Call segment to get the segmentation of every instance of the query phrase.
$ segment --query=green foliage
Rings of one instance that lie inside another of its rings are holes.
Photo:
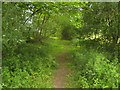
[[[80,40],[76,38],[71,40],[71,44],[75,46],[78,46],[80,41]]]
[[[118,59],[116,58],[112,61],[111,61],[108,59],[107,59],[110,55],[109,53],[109,55],[105,53],[106,52],[101,53],[93,49],[90,49],[88,50],[83,47],[80,48],[80,49],[74,52],[73,53],[73,59],[74,59],[73,61],[72,68],[75,69],[75,73],[73,74],[71,78],[72,82],[71,81],[69,87],[84,88],[117,88],[119,87],[118,84],[120,79],[118,69],[119,65],[120,66],[118,62]]]
[[[3,74],[2,72],[3,78],[3,88],[51,88],[52,86],[50,79],[52,74],[52,69],[56,68],[57,67],[57,63],[53,60],[56,60],[51,56],[49,52],[49,48],[48,48],[44,46],[39,45],[41,44],[35,45],[37,44],[26,44],[24,45],[20,46],[16,53],[18,55],[14,56],[8,57],[3,58]]]
[[[110,3],[110,2],[108,3],[104,2],[98,3],[94,2],[96,3],[88,3],[83,9],[83,19],[84,23],[82,28],[85,30],[80,29],[79,31],[81,31],[79,32],[84,34],[80,34],[85,38],[86,37],[90,38],[90,36],[95,36],[94,39],[99,38],[103,38],[110,42],[115,43],[116,43],[116,42],[118,38],[120,33],[118,33],[118,22],[117,24],[118,20],[118,5],[117,1],[116,3],[114,2]],[[100,35],[98,38],[97,35]],[[84,9],[85,8],[87,9]]]
[[[120,35],[118,31],[118,15],[119,17],[118,8],[118,3],[106,2],[99,2],[101,3],[93,2],[62,2],[26,2],[22,3],[10,2],[3,2],[2,5],[2,37],[2,41],[3,73],[2,72],[3,80],[2,87],[5,88],[50,88],[52,87],[50,79],[52,74],[52,70],[58,67],[58,65],[55,61],[55,57],[64,50],[68,50],[73,51],[72,55],[67,58],[71,58],[73,54],[73,61],[72,66],[75,72],[71,78],[72,82],[69,87],[88,88],[118,88],[118,82],[119,76],[117,68],[120,66],[118,62],[119,56],[118,50],[120,41],[118,39]],[[64,40],[58,40],[62,38]],[[63,45],[69,46],[67,47]]]

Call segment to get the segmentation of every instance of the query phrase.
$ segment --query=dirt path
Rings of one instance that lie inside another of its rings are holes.
[[[69,54],[66,50],[60,54],[56,59],[57,63],[59,64],[59,68],[55,71],[54,78],[54,88],[65,88],[67,79],[66,76],[66,75],[70,74],[71,71],[70,70],[67,66],[66,68],[68,62],[71,61],[65,58],[68,57]]]

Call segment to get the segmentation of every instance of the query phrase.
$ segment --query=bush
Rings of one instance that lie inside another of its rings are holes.
[[[3,77],[2,82],[3,80],[2,87],[5,88],[52,88],[51,82],[50,80],[52,73],[52,69],[57,67],[57,63],[55,61],[54,57],[50,55],[49,51],[50,49],[45,46],[38,44],[24,44],[20,46],[19,47],[19,48],[15,50],[15,52],[16,56],[7,56],[3,58],[3,71],[2,75]]]
[[[104,53],[101,53],[92,49],[86,50],[86,49],[81,47],[81,49],[74,52],[73,53],[73,63],[72,67],[74,68],[76,72],[72,77],[73,78],[71,78],[74,83],[75,84],[71,83],[73,84],[69,87],[85,88],[118,88],[118,79],[120,79],[118,71],[119,63],[118,64],[118,60],[116,57],[115,59],[111,61],[106,58],[111,54],[107,55],[109,54],[102,52]]]

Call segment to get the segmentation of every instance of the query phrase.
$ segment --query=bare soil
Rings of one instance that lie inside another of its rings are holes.
[[[54,83],[54,88],[65,88],[67,80],[66,75],[70,74],[71,72],[69,68],[68,69],[67,64],[71,61],[65,58],[69,56],[69,53],[66,51],[65,51],[61,53],[60,54],[56,59],[56,61],[59,65],[59,68],[55,71],[53,83]]]

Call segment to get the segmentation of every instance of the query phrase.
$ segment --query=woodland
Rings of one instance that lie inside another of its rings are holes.
[[[120,34],[119,27],[120,29],[120,3],[116,2],[2,2],[2,67],[0,67],[2,78],[2,82],[0,88],[61,88],[120,88],[120,78],[119,74],[120,72],[119,68],[120,68]]]

